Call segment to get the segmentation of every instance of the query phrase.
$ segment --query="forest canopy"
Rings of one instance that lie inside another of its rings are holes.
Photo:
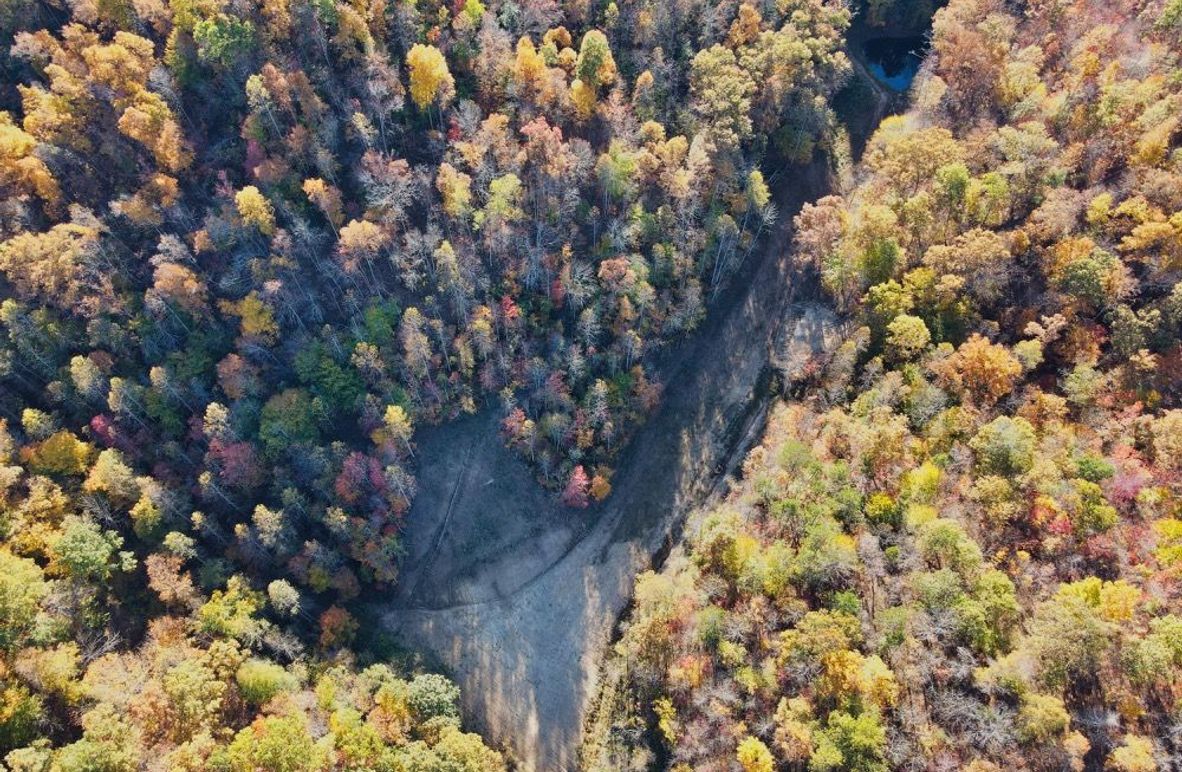
[[[934,16],[930,52],[904,112],[883,120],[844,189],[804,207],[796,219],[795,259],[851,322],[850,332],[830,356],[813,361],[746,460],[742,480],[722,504],[691,520],[689,543],[661,571],[642,574],[583,758],[590,769],[734,770],[1087,769],[1147,772],[1177,768],[1182,758],[1182,630],[1179,430],[1182,426],[1182,251],[1182,155],[1179,3],[1148,2],[953,0]]]
[[[11,769],[501,769],[503,757],[460,728],[455,686],[394,652],[360,603],[367,588],[388,589],[399,577],[403,520],[415,497],[415,436],[421,428],[487,409],[500,415],[503,439],[570,508],[609,497],[616,454],[661,399],[655,357],[695,327],[777,214],[762,160],[807,161],[827,139],[833,116],[826,100],[851,71],[842,46],[852,13],[838,0],[799,0],[739,5],[704,2],[273,0],[7,0],[0,8],[0,538],[0,754]]]
[[[595,518],[629,442],[662,402],[662,368],[763,250],[792,181],[774,170],[828,167],[832,193],[793,213],[791,255],[798,286],[843,316],[841,341],[789,382],[730,494],[689,518],[686,543],[640,579],[607,664],[581,758],[588,770],[1094,770],[1152,772],[1182,765],[1182,44],[1179,0],[952,0],[948,3],[821,0],[2,0],[0,18],[0,760],[17,772],[340,770],[496,772],[513,768],[513,756],[465,729],[458,686],[389,636],[371,605],[403,575],[422,431],[479,412],[570,518]],[[868,35],[904,36],[930,24],[918,78],[867,138],[838,116],[890,103],[854,50]]]

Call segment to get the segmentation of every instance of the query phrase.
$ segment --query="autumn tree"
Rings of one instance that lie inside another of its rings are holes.
[[[443,106],[450,100],[454,91],[454,81],[442,52],[436,46],[417,44],[407,54],[406,61],[409,71],[411,96],[418,108],[424,111],[436,104]]]
[[[754,128],[750,117],[751,98],[757,88],[749,74],[741,67],[733,51],[720,44],[696,53],[691,66],[691,91],[694,109],[710,136],[722,152],[735,151],[749,136]]]

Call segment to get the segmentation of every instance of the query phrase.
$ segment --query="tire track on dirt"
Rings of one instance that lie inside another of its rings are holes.
[[[457,499],[460,492],[469,478],[471,470],[471,459],[476,447],[479,437],[473,437],[466,450],[461,472],[452,488],[443,520],[436,533],[432,543],[428,551],[421,560],[422,567],[419,571],[409,593],[410,598],[416,597],[425,578],[430,572],[454,514]]]
[[[523,770],[575,770],[583,723],[598,684],[602,654],[610,642],[616,620],[629,601],[635,574],[649,566],[691,511],[726,486],[724,480],[744,456],[746,438],[757,437],[762,409],[771,395],[765,379],[773,345],[795,291],[789,251],[793,216],[802,204],[828,191],[828,165],[819,161],[806,168],[786,167],[773,176],[780,218],[714,305],[702,327],[685,341],[670,346],[656,361],[660,379],[667,384],[665,400],[621,456],[614,494],[604,504],[581,513],[561,507],[553,496],[541,495],[520,461],[510,457],[488,430],[495,424],[490,415],[460,428],[442,428],[430,451],[440,464],[423,466],[423,474],[441,475],[422,487],[434,495],[417,500],[409,521],[447,523],[430,536],[430,566],[417,577],[409,593],[400,592],[381,609],[386,626],[421,651],[436,655],[462,686],[465,713],[474,727],[511,749]],[[484,431],[460,467],[450,449],[469,440],[464,431]],[[494,487],[473,486],[487,471],[498,478]]]

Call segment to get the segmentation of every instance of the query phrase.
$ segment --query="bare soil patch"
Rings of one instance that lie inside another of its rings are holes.
[[[658,375],[666,387],[663,403],[622,456],[613,495],[602,505],[581,511],[565,508],[535,483],[526,467],[500,444],[496,411],[491,410],[423,433],[419,439],[420,492],[408,517],[406,570],[393,597],[377,600],[385,625],[411,645],[439,659],[463,688],[465,712],[473,725],[514,754],[522,770],[575,770],[584,720],[596,691],[602,658],[617,619],[628,604],[635,575],[677,540],[687,514],[719,492],[759,433],[780,371],[792,371],[834,340],[835,318],[822,306],[796,303],[814,296],[810,286],[796,281],[789,257],[792,218],[802,204],[828,191],[828,167],[820,161],[803,168],[786,167],[770,177],[781,213],[778,223],[711,308],[707,322],[691,337],[668,350],[658,363]]]

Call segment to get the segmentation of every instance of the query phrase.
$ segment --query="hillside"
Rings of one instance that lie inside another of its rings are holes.
[[[1182,760],[1182,0],[0,0],[0,767],[17,772],[481,772],[549,770],[1174,770]]]
[[[830,133],[829,98],[850,71],[842,46],[851,11],[835,0],[797,0],[740,9],[715,3],[314,0],[11,0],[0,5],[0,554],[0,757],[17,769],[497,769],[507,762],[461,726],[456,687],[426,669],[439,650],[408,651],[387,633],[375,601],[416,591],[437,550],[406,544],[420,461],[438,475],[450,460],[419,437],[460,418],[466,446],[511,451],[506,474],[558,517],[594,526],[592,505],[610,499],[619,461],[665,392],[656,372],[709,315],[747,290],[732,285],[777,219],[763,165],[807,164]]]
[[[834,303],[859,324],[809,385],[777,408],[762,443],[746,459],[742,481],[723,505],[694,518],[688,543],[659,571],[642,575],[583,751],[587,768],[703,770],[1071,769],[1166,770],[1182,763],[1179,735],[1182,658],[1182,600],[1179,596],[1179,385],[1182,207],[1178,3],[954,1],[935,15],[931,49],[905,114],[886,119],[870,141],[850,189],[807,206],[797,219],[796,259],[819,275]]]

